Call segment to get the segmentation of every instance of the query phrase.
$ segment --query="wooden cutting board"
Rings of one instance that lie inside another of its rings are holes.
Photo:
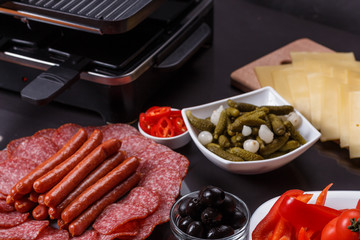
[[[231,84],[235,87],[245,92],[255,90],[261,88],[261,86],[255,74],[254,67],[259,66],[274,65],[278,65],[291,62],[290,53],[291,52],[334,52],[334,51],[326,47],[307,38],[302,38],[286,45],[256,60],[238,69],[231,73]]]

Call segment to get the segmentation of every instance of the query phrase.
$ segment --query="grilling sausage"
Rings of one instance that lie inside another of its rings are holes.
[[[118,153],[107,159],[99,166],[92,172],[73,190],[58,206],[49,208],[49,215],[51,219],[59,219],[61,216],[61,212],[79,195],[87,188],[93,184],[112,170],[122,162],[127,156],[126,152],[120,150]]]
[[[34,191],[32,191],[29,195],[28,199],[31,201],[35,202],[36,204],[38,202],[38,198],[40,194]]]
[[[37,204],[31,201],[27,198],[22,198],[24,199],[15,200],[14,206],[17,211],[23,213],[31,211],[36,205]]]
[[[92,151],[99,145],[101,144],[103,138],[101,130],[95,129],[85,143],[72,155],[60,164],[42,176],[34,182],[33,187],[35,191],[39,193],[43,193],[49,190],[53,187],[68,173],[81,161]]]
[[[135,173],[103,197],[97,201],[73,221],[69,224],[68,229],[72,236],[76,236],[81,235],[100,214],[107,206],[115,202],[123,196],[134,187],[137,185],[141,178],[139,173]]]
[[[117,139],[110,139],[100,145],[96,148],[87,156],[73,169],[56,185],[45,195],[44,201],[46,206],[51,207],[55,207],[64,200],[69,193],[94,169],[102,162],[108,157],[118,151],[121,146],[121,141]]]
[[[52,156],[40,164],[33,170],[27,175],[20,180],[15,186],[17,192],[24,195],[31,192],[33,189],[33,183],[39,178],[69,157],[77,151],[80,147],[87,139],[87,135],[86,131],[81,127],[76,134],[56,153]]]
[[[139,164],[138,158],[134,157],[128,158],[122,163],[94,184],[88,188],[83,192],[73,201],[65,208],[61,215],[61,219],[66,223],[70,222],[78,216],[83,211],[93,203],[116,187],[116,186],[127,178],[135,172]]]
[[[44,205],[40,204],[38,205],[33,209],[32,214],[32,215],[35,220],[43,220],[47,219],[48,215],[48,208]]]

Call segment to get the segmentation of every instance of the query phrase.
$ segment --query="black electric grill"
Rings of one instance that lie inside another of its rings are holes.
[[[0,79],[0,87],[20,93],[24,100],[40,105],[55,101],[95,111],[101,114],[106,122],[129,122],[134,120],[148,98],[159,89],[163,81],[180,67],[201,47],[212,43],[212,29],[213,5],[212,0],[105,0],[101,1],[97,0],[20,0],[18,1],[3,1],[0,5],[0,68],[4,77]]]

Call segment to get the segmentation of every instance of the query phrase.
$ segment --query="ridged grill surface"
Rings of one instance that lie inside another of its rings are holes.
[[[141,9],[148,4],[152,0],[28,0],[28,4],[34,5],[34,6],[73,14],[96,19],[101,19],[109,21],[113,21],[120,20],[129,16]]]

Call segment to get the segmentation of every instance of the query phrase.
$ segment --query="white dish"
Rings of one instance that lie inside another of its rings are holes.
[[[360,198],[360,191],[329,191],[327,195],[325,206],[337,209],[355,208],[357,203]],[[279,197],[279,196],[274,198],[267,201],[257,208],[253,214],[250,220],[250,229],[249,240],[253,240],[251,236],[253,231],[258,224],[266,215]],[[314,203],[316,199],[320,192],[321,191],[315,191],[313,192],[306,192],[308,193],[312,193],[314,194],[312,198],[308,203]]]
[[[308,149],[317,142],[321,135],[302,114],[296,111],[302,118],[302,124],[298,130],[302,136],[306,139],[306,143],[295,150],[282,156],[270,159],[254,161],[238,162],[234,162],[226,160],[209,151],[199,142],[197,137],[199,132],[194,128],[191,125],[186,116],[186,111],[190,109],[194,116],[201,118],[206,118],[210,116],[213,110],[217,109],[220,105],[227,106],[227,100],[231,99],[237,102],[241,102],[250,103],[258,106],[265,105],[289,105],[289,103],[284,99],[271,87],[265,87],[258,90],[232,97],[206,104],[198,106],[182,109],[183,118],[189,133],[192,139],[201,152],[212,162],[216,165],[230,172],[241,174],[256,174],[268,172],[278,168],[290,162],[306,151]]]

